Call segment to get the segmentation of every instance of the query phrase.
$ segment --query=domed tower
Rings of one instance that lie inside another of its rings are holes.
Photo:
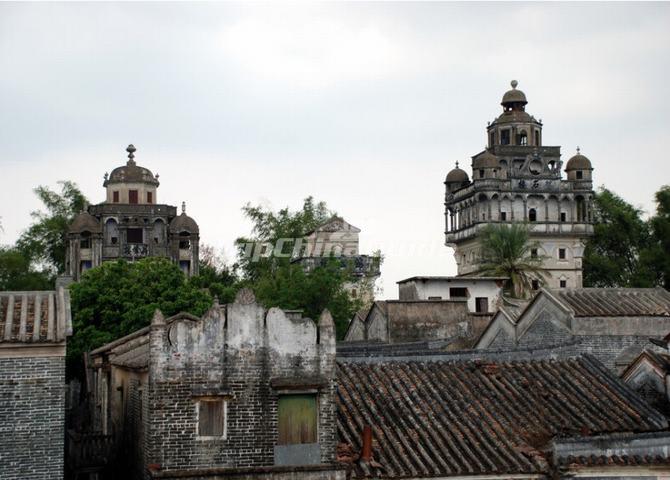
[[[545,257],[548,286],[553,288],[582,287],[581,263],[584,239],[593,233],[590,203],[593,199],[591,162],[578,152],[566,165],[567,180],[561,178],[562,160],[559,146],[544,146],[542,142],[542,122],[525,111],[528,101],[524,92],[518,89],[518,82],[512,81],[510,90],[504,93],[501,103],[503,112],[487,125],[487,144],[485,149],[472,157],[472,181],[455,181],[469,176],[459,169],[452,170],[447,177],[445,202],[446,230],[446,245],[454,248],[459,275],[477,275],[480,268],[481,250],[478,233],[485,225],[521,222],[530,224],[531,238],[540,242],[541,248],[531,254]]]
[[[108,260],[125,259],[131,261],[150,256],[170,258],[189,276],[198,274],[199,231],[195,221],[183,213],[178,216],[176,206],[157,203],[157,190],[159,185],[158,174],[154,175],[149,169],[137,165],[135,161],[136,148],[130,144],[127,148],[128,158],[125,164],[116,168],[109,174],[105,174],[103,185],[106,190],[106,200],[102,203],[90,206],[75,218],[69,229],[66,263],[66,274],[76,281],[80,279],[83,272]],[[173,229],[179,229],[174,236]]]

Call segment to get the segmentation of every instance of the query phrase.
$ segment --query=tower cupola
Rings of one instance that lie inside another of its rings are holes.
[[[525,95],[523,91],[515,89],[518,85],[518,83],[516,80],[512,80],[511,83],[512,89],[507,91],[503,96],[501,104],[505,111],[525,111],[525,105],[528,103]]]
[[[159,185],[158,175],[154,175],[149,169],[137,165],[135,161],[135,156],[136,148],[131,143],[126,150],[128,153],[128,159],[125,165],[115,168],[109,175],[105,173],[103,185],[107,190],[107,203],[138,204],[157,204],[156,191]]]

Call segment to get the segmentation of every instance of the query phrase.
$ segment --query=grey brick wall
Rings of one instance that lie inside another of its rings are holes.
[[[18,358],[0,359],[0,479],[5,480],[42,480],[63,479],[64,446],[65,384],[65,362],[63,357],[48,357],[46,358]]]

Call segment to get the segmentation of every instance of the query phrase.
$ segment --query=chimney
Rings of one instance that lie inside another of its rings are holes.
[[[372,460],[372,430],[370,425],[365,425],[363,429],[362,438],[362,445],[361,460],[368,462]]]

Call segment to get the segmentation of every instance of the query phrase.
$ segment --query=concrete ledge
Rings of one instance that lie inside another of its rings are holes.
[[[346,480],[346,470],[344,466],[333,464],[319,464],[304,466],[273,466],[230,468],[214,468],[183,470],[149,471],[151,478],[170,479],[211,480],[253,480],[257,479],[280,480]]]

